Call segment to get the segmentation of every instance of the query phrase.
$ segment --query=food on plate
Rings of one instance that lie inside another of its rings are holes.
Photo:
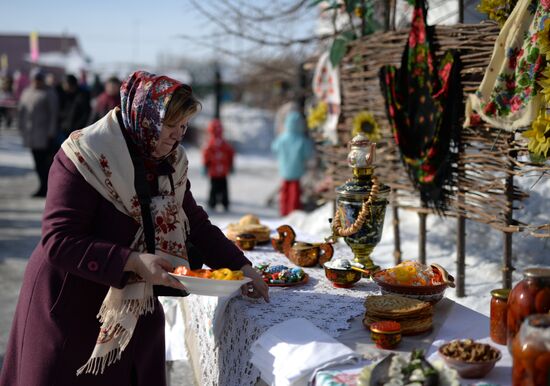
[[[229,239],[235,242],[238,235],[243,234],[251,234],[255,236],[258,243],[269,242],[271,229],[264,225],[260,224],[259,218],[256,216],[251,214],[247,214],[240,219],[238,223],[232,223],[227,226],[226,234]]]
[[[192,270],[185,266],[177,266],[173,271],[174,274],[185,276],[196,277],[208,279],[223,280],[242,280],[244,276],[243,272],[239,270],[233,271],[227,268],[223,268],[215,270],[207,269],[202,269]]]
[[[173,271],[174,274],[176,274],[184,276],[189,276],[206,278],[210,278],[212,275],[212,271],[207,269],[203,269],[193,270],[185,266],[177,266]]]
[[[391,354],[386,357],[380,362],[371,364],[363,368],[358,379],[358,386],[406,385],[423,386],[459,386],[460,384],[456,370],[445,368],[441,362],[432,364],[426,360],[421,350],[413,350],[409,358],[398,354]]]
[[[243,279],[244,275],[242,271],[238,270],[239,271],[233,271],[227,268],[221,268],[223,269],[214,270],[211,277],[212,279],[221,280],[239,280]]]
[[[268,264],[261,264],[256,267],[262,275],[264,280],[267,284],[280,285],[302,282],[305,279],[306,275],[303,269],[298,267],[290,268],[284,265],[277,265],[271,266]]]
[[[431,266],[424,265],[415,261],[405,261],[392,268],[386,269],[377,274],[377,277],[387,283],[396,285],[419,286],[439,285],[444,283],[442,275],[439,269],[435,269]]]
[[[436,264],[426,266],[417,262],[408,261],[391,268],[376,272],[373,276],[373,279],[380,288],[383,294],[392,294],[429,302],[433,304],[437,303],[443,298],[445,291],[448,287],[455,287],[454,278],[442,267]]]
[[[400,296],[394,295],[376,295],[367,297],[364,304],[366,309],[363,323],[366,328],[370,328],[371,324],[377,322],[385,320],[392,320],[400,323],[401,327],[401,333],[404,335],[409,335],[421,333],[430,329],[432,325],[433,308],[430,303]]]

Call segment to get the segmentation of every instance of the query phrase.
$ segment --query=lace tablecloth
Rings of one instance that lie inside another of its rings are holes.
[[[287,319],[300,317],[307,319],[331,336],[336,337],[344,330],[349,328],[351,319],[364,313],[363,302],[367,295],[378,292],[378,287],[373,283],[363,279],[350,289],[337,289],[326,279],[322,268],[303,268],[310,276],[307,284],[291,287],[270,287],[270,303],[266,303],[262,300],[252,300],[238,296],[230,300],[225,311],[223,332],[219,338],[219,345],[213,337],[212,318],[219,298],[193,295],[182,299],[186,322],[187,336],[191,336],[194,343],[189,349],[191,358],[196,369],[200,369],[200,374],[195,374],[201,385],[238,386],[254,385],[261,373],[249,363],[250,356],[249,347],[268,328]],[[269,246],[259,246],[253,251],[245,253],[254,264],[266,263],[294,266],[284,255],[276,252]],[[335,245],[335,258],[352,258],[351,251],[344,245]]]

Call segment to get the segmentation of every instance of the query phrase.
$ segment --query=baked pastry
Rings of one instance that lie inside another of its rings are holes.
[[[243,225],[243,226],[247,225],[256,224],[260,224],[260,221],[258,217],[252,214],[248,214],[241,217],[241,219],[239,221],[239,225]]]
[[[426,312],[427,311],[431,314],[431,307],[430,303],[414,299],[396,295],[391,295],[368,296],[366,299],[364,304],[367,310],[371,314],[376,314],[382,316],[401,316],[414,315]]]
[[[236,241],[237,236],[244,233],[253,234],[256,238],[257,243],[268,242],[270,239],[270,235],[271,231],[270,228],[264,225],[260,224],[259,220],[257,216],[251,214],[247,214],[240,219],[238,223],[232,223],[227,226],[226,236],[232,241]]]
[[[368,328],[374,322],[385,320],[393,320],[401,323],[401,330],[403,335],[409,335],[421,333],[430,329],[432,325],[433,308],[430,303],[395,295],[380,295],[376,296],[368,296],[365,302],[366,311],[363,320],[364,326]]]

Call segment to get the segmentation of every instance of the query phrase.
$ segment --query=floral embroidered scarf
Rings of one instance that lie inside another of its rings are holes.
[[[140,206],[133,183],[134,168],[122,130],[126,130],[144,157],[150,157],[160,134],[163,118],[172,93],[183,84],[165,77],[158,77],[145,72],[136,72],[121,86],[123,129],[119,125],[115,109],[99,121],[90,126],[72,133],[62,146],[63,150],[89,184],[120,211],[134,219],[140,226],[130,247],[135,251],[146,252]],[[110,288],[99,311],[98,317],[101,323],[100,333],[90,358],[76,373],[103,373],[105,367],[119,359],[131,338],[139,316],[154,311],[154,301],[152,285],[136,277],[122,289]],[[173,190],[168,176],[159,176],[159,196],[152,197],[151,212],[155,225],[155,237],[157,253],[170,256],[181,265],[185,265],[187,257],[185,242],[190,227],[182,206],[186,187],[188,162],[183,147],[177,146],[169,155],[174,171],[172,175],[174,184]]]
[[[456,155],[455,143],[457,135],[457,124],[462,101],[459,72],[459,59],[457,54],[451,51],[446,52],[440,62],[436,63],[433,49],[431,45],[432,32],[426,25],[426,16],[427,12],[424,0],[417,0],[414,9],[411,29],[399,69],[389,65],[382,67],[380,74],[381,86],[385,99],[388,118],[390,122],[394,138],[400,150],[402,159],[410,177],[421,195],[421,199],[424,204],[439,210],[445,209],[446,198],[450,191],[449,182],[452,177],[452,163]]]
[[[476,114],[484,121],[495,127],[512,131],[518,128],[530,126],[539,111],[542,101],[539,82],[545,67],[545,59],[538,46],[538,42],[541,37],[540,33],[544,28],[544,23],[550,14],[550,1],[524,0],[519,0],[503,27],[495,43],[491,60],[487,68],[483,79],[476,93],[469,95],[466,106],[466,116],[465,125],[474,124],[477,119]]]

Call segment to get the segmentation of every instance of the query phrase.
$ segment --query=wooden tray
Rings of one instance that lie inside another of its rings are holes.
[[[265,282],[270,287],[288,287],[305,284],[308,282],[309,276],[306,272],[302,280],[297,282],[285,283],[273,283],[273,284]]]

